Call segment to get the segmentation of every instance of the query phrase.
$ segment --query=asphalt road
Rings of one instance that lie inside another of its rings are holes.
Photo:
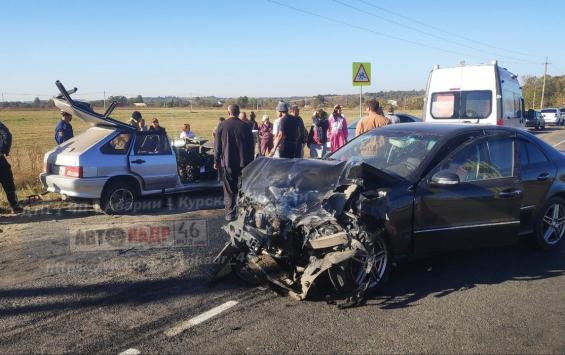
[[[430,352],[455,353],[565,353],[565,244],[558,250],[548,253],[532,250],[527,243],[506,247],[460,252],[400,265],[393,270],[387,286],[360,307],[342,310],[323,301],[297,302],[278,295],[266,288],[249,287],[234,277],[228,277],[213,285],[206,281],[205,270],[224,241],[222,211],[214,208],[218,200],[199,194],[189,200],[176,200],[170,205],[153,211],[151,203],[142,215],[111,217],[97,214],[88,209],[44,209],[24,217],[0,217],[0,353],[59,352],[145,353],[266,353],[281,352],[304,353]],[[140,237],[137,247],[127,250],[114,250],[115,245],[94,242],[79,231],[128,228],[140,231],[153,226],[153,242],[167,225],[178,235],[191,236],[189,247],[153,244]],[[553,145],[560,144],[565,150],[565,129],[550,128],[538,135]],[[213,208],[203,211],[191,211],[195,206]]]

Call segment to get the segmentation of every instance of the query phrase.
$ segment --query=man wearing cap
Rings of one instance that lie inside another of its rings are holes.
[[[276,110],[280,119],[279,129],[274,142],[274,147],[270,155],[272,157],[277,149],[281,158],[298,158],[298,151],[297,147],[302,136],[300,129],[301,128],[300,121],[294,116],[288,114],[288,104],[282,101],[278,103]]]
[[[239,118],[240,110],[238,105],[229,105],[228,110],[229,118],[219,124],[216,135],[215,144],[215,158],[214,169],[219,170],[223,185],[224,192],[225,218],[228,222],[236,219],[236,205],[239,188],[241,184],[241,175],[243,168],[249,164],[254,158],[255,144],[250,124],[244,122]]]
[[[12,211],[12,213],[19,213],[23,211],[18,202],[16,192],[13,175],[11,167],[6,158],[10,153],[12,142],[12,136],[7,127],[0,122],[0,182],[5,192]]]
[[[366,132],[372,129],[382,127],[387,125],[392,122],[386,117],[380,114],[380,106],[378,100],[372,99],[367,101],[365,105],[365,109],[368,115],[364,117],[358,122],[356,129],[356,136]]]
[[[71,123],[72,119],[72,115],[66,112],[61,111],[61,119],[57,125],[55,129],[55,142],[59,145],[70,139],[74,137],[73,129]]]

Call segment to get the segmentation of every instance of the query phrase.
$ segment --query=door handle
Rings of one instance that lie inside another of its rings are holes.
[[[537,180],[540,181],[544,181],[548,179],[549,178],[549,174],[548,172],[544,172],[539,175],[538,174]]]
[[[522,195],[522,190],[516,189],[510,189],[508,190],[501,191],[496,195],[501,198],[513,198],[518,197]]]
[[[141,164],[145,163],[145,160],[139,159],[135,160],[130,162],[133,164]]]

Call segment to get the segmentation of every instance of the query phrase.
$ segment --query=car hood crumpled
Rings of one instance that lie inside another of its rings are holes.
[[[321,207],[328,194],[341,186],[350,185],[363,178],[368,173],[379,180],[389,182],[398,181],[398,179],[364,163],[352,161],[322,160],[306,159],[274,159],[261,157],[255,160],[244,169],[242,179],[241,196],[249,202],[262,206],[268,211],[273,212],[280,218],[294,221],[298,218]]]

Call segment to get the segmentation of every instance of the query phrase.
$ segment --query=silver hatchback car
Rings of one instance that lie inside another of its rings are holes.
[[[177,140],[172,145],[166,135],[151,131],[140,132],[134,127],[109,117],[116,105],[114,102],[104,114],[96,113],[88,103],[73,100],[70,96],[76,89],[68,92],[58,80],[56,84],[61,94],[53,99],[58,108],[92,125],[86,131],[45,154],[44,159],[44,170],[40,177],[43,187],[48,191],[58,193],[70,199],[88,201],[99,205],[104,212],[111,214],[132,213],[139,198],[143,196],[176,193],[197,190],[216,188],[221,187],[217,173],[213,168],[213,148],[198,140]]]

